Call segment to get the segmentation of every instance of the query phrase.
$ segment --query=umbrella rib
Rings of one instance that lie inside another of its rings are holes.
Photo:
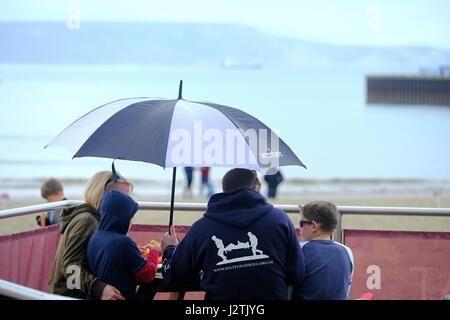
[[[104,104],[98,107],[91,110],[85,114],[84,114],[78,118],[69,125],[47,144],[46,144],[44,148],[48,147],[52,142],[53,141],[66,131],[67,128],[71,128],[70,127],[81,119],[87,116],[97,110],[107,105],[118,102],[119,101],[135,99],[147,99],[147,97],[135,97],[133,98],[128,98],[118,99]]]
[[[140,136],[145,127],[141,126],[138,126],[139,128],[139,130],[135,133],[133,138],[132,140],[133,142],[136,138],[136,137]],[[172,113],[171,118],[172,120],[174,112],[175,108],[176,102],[175,102]],[[127,146],[126,152],[127,154],[130,147],[131,149],[131,143]],[[143,122],[145,122],[145,118],[143,117],[139,119]],[[165,160],[164,158],[164,164],[163,168],[166,169],[166,165]],[[170,129],[169,127],[169,132],[168,136],[170,136]],[[168,101],[173,101],[170,99],[168,99]],[[144,162],[146,162],[145,160]]]

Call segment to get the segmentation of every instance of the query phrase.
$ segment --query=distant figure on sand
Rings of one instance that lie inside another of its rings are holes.
[[[184,167],[184,169],[186,177],[186,185],[184,189],[184,197],[187,198],[191,198],[192,196],[192,188],[193,174],[194,168],[192,167]]]
[[[41,187],[41,197],[45,199],[48,202],[52,202],[66,200],[63,189],[63,187],[60,181],[54,178],[50,178],[43,183]],[[49,211],[45,214],[44,213],[35,217],[38,225],[42,227],[60,223],[60,219],[61,209]]]
[[[200,195],[203,196],[203,190],[205,186],[207,189],[207,197],[209,198],[214,192],[213,187],[209,180],[210,167],[201,167],[201,180],[200,191]]]
[[[283,177],[280,171],[276,170],[274,173],[270,172],[264,176],[264,179],[268,185],[268,198],[276,198],[278,185],[283,181]]]

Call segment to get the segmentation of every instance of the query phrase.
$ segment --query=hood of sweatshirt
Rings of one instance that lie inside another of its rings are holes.
[[[204,217],[229,226],[240,228],[245,228],[251,225],[263,217],[272,210],[273,205],[269,204],[264,196],[250,188],[246,187],[230,193],[219,193],[212,196],[209,201]]]
[[[103,197],[100,208],[100,220],[99,231],[109,231],[119,233],[125,235],[128,231],[131,220],[137,211],[138,209],[138,204],[128,195],[119,191],[113,190],[106,193]]]

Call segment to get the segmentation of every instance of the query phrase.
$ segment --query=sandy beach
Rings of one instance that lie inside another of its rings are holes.
[[[302,204],[315,200],[329,200],[340,206],[408,207],[446,208],[450,207],[450,181],[444,180],[345,180],[288,180],[279,187],[279,196],[270,202],[277,204]],[[366,228],[383,229],[389,226],[390,230],[395,229],[443,231],[450,232],[450,218],[435,218],[430,220],[425,217],[416,217],[405,221],[404,217],[375,217],[344,217],[343,224],[348,228]],[[39,194],[39,188],[42,180],[35,180],[4,180],[0,185],[0,192],[3,196],[0,201],[1,210],[44,203]],[[170,181],[142,181],[134,181],[135,187],[133,196],[138,201],[145,201],[170,202]],[[4,219],[0,220],[0,234],[9,234],[38,228],[35,218],[37,214],[31,214],[26,216]],[[140,210],[134,219],[132,223],[147,224],[168,224],[168,212],[162,211],[144,211]],[[82,200],[85,180],[63,180],[66,197],[72,200]],[[198,195],[198,185],[193,185],[193,197],[189,199],[183,198],[183,180],[178,180],[176,188],[176,202],[184,202],[205,203],[207,199]],[[203,212],[176,212],[174,222],[178,225],[190,225],[201,216]],[[299,218],[298,214],[290,214],[291,219],[296,226]],[[220,181],[213,180],[216,191],[220,191]],[[262,193],[266,194],[266,188],[263,184]]]

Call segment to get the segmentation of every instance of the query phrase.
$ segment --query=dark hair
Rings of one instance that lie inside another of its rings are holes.
[[[229,193],[242,188],[247,187],[253,188],[257,178],[257,174],[255,170],[246,169],[240,168],[235,168],[228,171],[224,176],[222,180],[222,184],[223,192]]]
[[[62,185],[58,180],[54,178],[49,178],[51,179],[46,180],[41,187],[41,194],[42,198],[46,199],[51,195],[55,195],[63,191],[63,189]]]
[[[338,211],[336,206],[332,203],[324,201],[314,201],[308,203],[304,205],[301,211],[304,217],[310,221],[314,221],[320,224],[320,229],[325,232],[333,232],[337,225],[340,215]]]

